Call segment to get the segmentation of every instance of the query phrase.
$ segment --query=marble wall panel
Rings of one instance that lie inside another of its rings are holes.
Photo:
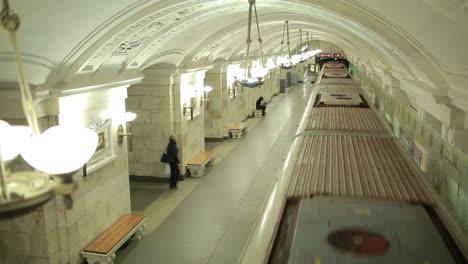
[[[31,246],[31,234],[27,233],[10,231],[8,232],[2,232],[2,235],[0,237],[0,253],[2,256],[11,254],[31,256],[32,251]]]
[[[3,264],[9,264],[13,263],[18,264],[51,264],[50,259],[46,257],[37,257],[33,256],[17,255],[8,253],[2,258],[0,258],[0,263]]]
[[[173,104],[171,104],[171,91],[169,82],[171,74],[175,72],[166,67],[161,65],[161,71],[158,71],[158,66],[148,68],[144,73],[146,76],[142,84],[133,85],[137,87],[145,86],[145,92],[150,93],[145,96],[140,98],[141,102],[140,106],[128,105],[127,109],[133,108],[140,114],[145,116],[144,121],[140,121],[138,124],[134,123],[133,126],[136,130],[134,134],[133,143],[133,152],[129,157],[130,169],[131,175],[144,176],[153,176],[160,177],[165,175],[155,175],[155,171],[154,167],[158,167],[160,163],[160,156],[167,144],[167,138],[172,132],[171,108],[173,108]],[[161,79],[167,80],[161,83]]]
[[[47,240],[47,236],[44,232],[44,234],[29,234],[30,238],[31,246],[31,256],[42,257],[48,257],[48,244],[43,242]]]
[[[151,95],[151,86],[139,84],[135,84],[137,85],[133,85],[128,88],[128,94],[129,98],[127,98],[127,100],[130,98],[140,96],[144,96]]]
[[[209,102],[207,102],[204,108],[205,126],[205,137],[210,138],[222,138],[223,134],[216,133],[221,127],[215,127],[216,124],[222,126],[222,123],[214,123],[214,121],[223,118],[223,103],[227,103],[227,101],[223,99],[223,90],[227,90],[227,85],[224,81],[227,77],[227,73],[220,71],[222,72],[207,73],[205,76],[205,85],[213,86],[213,91],[209,95]]]
[[[47,256],[59,255],[58,254],[60,250],[59,232],[57,227],[56,229],[52,230],[49,232],[47,232]]]
[[[13,230],[13,220],[11,219],[1,219],[0,222],[0,235],[2,231],[9,231]]]
[[[165,100],[161,100],[161,97],[157,96],[145,96],[141,98],[141,109],[146,110],[164,109],[166,109],[162,107],[162,102]]]

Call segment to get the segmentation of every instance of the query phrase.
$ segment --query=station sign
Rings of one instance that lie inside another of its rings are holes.
[[[320,58],[331,58],[332,56],[332,54],[330,53],[321,53],[320,56]]]

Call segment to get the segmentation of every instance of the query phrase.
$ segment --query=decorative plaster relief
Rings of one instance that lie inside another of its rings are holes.
[[[182,17],[186,16],[190,13],[194,12],[202,5],[190,6],[205,0],[188,0],[161,10],[134,23],[125,28],[118,34],[106,42],[106,44],[96,51],[86,63],[81,68],[79,72],[92,71],[98,68],[101,63],[110,55],[124,55],[122,53],[126,53],[130,54],[135,48],[141,46],[151,35],[160,30],[162,26],[179,21]]]
[[[174,27],[170,30],[162,34],[155,39],[151,41],[151,45],[144,48],[132,62],[130,65],[132,69],[137,64],[136,68],[143,64],[146,59],[154,53],[156,49],[163,45],[163,44],[174,36],[189,28],[190,27],[203,22],[213,17],[218,16],[223,16],[230,13],[235,11],[232,8],[214,9],[210,6],[205,5],[201,6],[201,5],[197,7],[202,7],[206,10],[198,10],[204,14],[187,21]],[[217,10],[213,12],[208,12],[208,10]]]
[[[171,24],[181,20],[185,17],[195,12],[203,6],[201,5],[198,5],[175,12],[174,12],[162,17],[157,21],[154,22],[140,30],[124,42],[120,44],[118,48],[113,51],[112,55],[115,56],[128,55],[137,48],[141,46],[145,42],[151,38],[151,36],[155,34],[161,30],[165,26],[170,26]],[[156,14],[146,19],[156,19]]]
[[[197,53],[194,57],[192,61],[198,61],[202,58],[204,57],[208,57],[208,60],[213,61],[217,59],[219,54],[220,53],[224,52],[229,49],[232,54],[233,50],[229,47],[231,47],[232,39],[236,38],[237,36],[242,35],[242,31],[244,31],[244,29],[240,29],[238,30],[232,31],[225,34],[215,41],[214,44],[208,45],[206,45],[204,49]]]
[[[122,55],[126,56],[128,55],[138,47],[142,45],[143,43],[149,39],[151,35],[155,33],[161,28],[165,25],[164,24],[158,21],[157,21],[144,28],[132,36],[131,38],[120,44],[118,48],[113,51],[112,56],[122,56]]]

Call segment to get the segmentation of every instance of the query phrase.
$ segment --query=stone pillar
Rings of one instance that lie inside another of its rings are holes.
[[[224,111],[229,100],[229,92],[233,93],[233,90],[229,91],[228,89],[232,89],[230,84],[228,88],[227,77],[227,72],[224,65],[219,65],[208,71],[205,76],[205,85],[213,87],[213,91],[208,95],[210,100],[206,102],[204,106],[205,120],[205,137],[214,140],[222,140],[224,136],[228,136],[227,131],[227,125],[223,122],[226,118],[227,111]]]
[[[452,105],[448,105],[448,117],[446,120],[442,120],[442,125],[441,134],[442,138],[446,140],[450,144],[455,146],[463,151],[468,151],[468,131],[464,129],[464,125],[466,113],[462,110]]]
[[[9,219],[0,221],[0,263],[66,263],[77,264],[83,261],[80,252],[83,248],[122,216],[131,212],[130,205],[127,152],[126,145],[117,143],[116,133],[118,124],[110,121],[106,121],[102,131],[105,142],[103,149],[88,162],[86,176],[80,170],[72,176],[78,187],[76,191],[71,194],[73,201],[73,208],[66,209],[63,196],[57,195],[44,205],[39,207],[32,212]],[[125,107],[126,87],[113,88],[51,99],[42,109],[53,109],[54,112],[38,111],[40,124],[45,127],[58,124],[63,125],[74,125],[92,128],[104,121],[100,114],[111,112],[119,115],[124,113]]]
[[[410,101],[407,95],[400,87],[400,81],[398,78],[394,77],[390,71],[384,71],[384,74],[383,83],[382,83],[389,93],[392,96],[401,104],[406,105],[410,105]]]
[[[229,126],[236,122],[242,121],[252,114],[252,110],[254,109],[255,105],[256,96],[255,91],[262,88],[250,88],[244,87],[239,84],[235,84],[235,78],[234,80],[235,73],[231,72],[237,69],[230,64],[227,68],[227,83],[228,89],[234,88],[236,91],[236,97],[228,96],[227,101],[225,105],[226,108],[223,117],[226,127],[226,133],[228,133]]]
[[[421,107],[418,107],[418,115],[419,119],[423,120],[426,124],[430,125],[431,128],[438,133],[441,134],[442,128],[442,122],[433,116],[431,114]]]
[[[297,78],[298,82],[303,82],[304,80],[304,68],[305,64],[303,63],[301,63],[296,66],[296,68]]]
[[[55,204],[55,198],[31,212],[11,218],[0,220],[0,263],[59,263],[60,251],[56,209]],[[12,125],[16,125],[29,126],[23,112],[19,87],[15,86],[0,92],[0,119],[5,121]],[[38,122],[41,131],[57,124],[58,120],[57,115],[49,115],[49,113],[42,113],[40,107],[36,107]],[[7,169],[12,172],[31,170],[31,167],[19,158],[18,158],[7,164]],[[48,104],[47,100],[40,104]]]
[[[155,177],[168,178],[165,172],[165,164],[161,163],[160,158],[167,145],[169,135],[174,134],[180,136],[180,129],[175,123],[181,118],[173,111],[178,107],[180,110],[179,95],[179,87],[178,83],[174,83],[174,79],[179,80],[173,76],[176,69],[173,65],[161,64],[147,68],[143,72],[145,77],[142,83],[136,84],[128,88],[128,97],[126,103],[127,111],[137,112],[138,116],[132,123],[132,128],[133,135],[132,150],[129,154],[129,161],[130,175],[140,177]]]
[[[183,171],[185,171],[185,164],[200,152],[205,150],[205,127],[204,108],[205,104],[203,100],[203,89],[205,85],[204,81],[206,69],[193,69],[180,74],[180,77],[174,78],[173,91],[175,92],[179,91],[179,94],[175,94],[174,98],[175,106],[175,118],[180,117],[180,122],[176,121],[176,132],[179,126],[181,138],[179,141],[179,147],[181,155],[181,160],[183,167]],[[180,89],[176,89],[175,87],[180,87]],[[180,112],[176,111],[180,108]]]
[[[263,95],[262,96],[266,99],[264,100],[268,100],[272,97],[280,92],[279,89],[279,78],[280,80],[279,73],[279,68],[275,68],[275,69],[270,70],[269,74],[265,77],[265,82],[262,88],[264,87],[265,91]]]

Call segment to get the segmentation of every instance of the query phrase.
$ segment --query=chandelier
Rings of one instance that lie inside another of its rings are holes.
[[[302,29],[299,29],[299,36],[298,43],[296,47],[296,52],[295,54],[291,56],[291,62],[294,64],[304,63],[305,62],[312,57],[321,52],[323,51],[319,49],[313,49],[312,51],[309,38],[309,34],[307,32],[307,44],[304,45],[303,41],[302,40]]]
[[[43,204],[53,197],[54,192],[63,194],[65,206],[70,209],[73,203],[71,196],[74,186],[72,176],[80,167],[88,161],[95,152],[98,141],[98,137],[95,132],[87,128],[83,128],[56,126],[50,128],[40,134],[34,102],[25,73],[15,34],[20,25],[20,17],[9,8],[8,0],[4,0],[2,9],[0,13],[0,25],[6,31],[15,59],[18,75],[22,106],[29,127],[10,126],[7,122],[0,120],[0,219],[14,216],[28,212]],[[10,166],[19,156],[31,166],[29,170],[15,171],[10,171]]]
[[[279,68],[280,67],[283,69],[291,69],[295,66],[294,65],[291,61],[290,43],[289,36],[289,21],[285,21],[284,27],[283,28],[283,32],[281,44],[281,49],[280,53],[282,54],[283,50],[282,52],[284,42],[284,38],[286,34],[287,39],[287,43],[286,41],[288,51],[287,55],[281,55],[278,59]]]
[[[264,83],[263,78],[269,72],[268,68],[264,67],[263,61],[262,44],[262,40],[260,34],[258,18],[256,6],[256,0],[248,0],[249,2],[248,26],[247,29],[247,49],[246,62],[245,79],[238,82],[243,86],[251,88],[260,87]],[[252,9],[254,9],[257,28],[258,34],[258,40],[260,48],[260,65],[252,69],[251,68],[249,53],[250,51],[250,44],[252,43],[251,36],[252,14]],[[253,75],[256,78],[252,78]]]

